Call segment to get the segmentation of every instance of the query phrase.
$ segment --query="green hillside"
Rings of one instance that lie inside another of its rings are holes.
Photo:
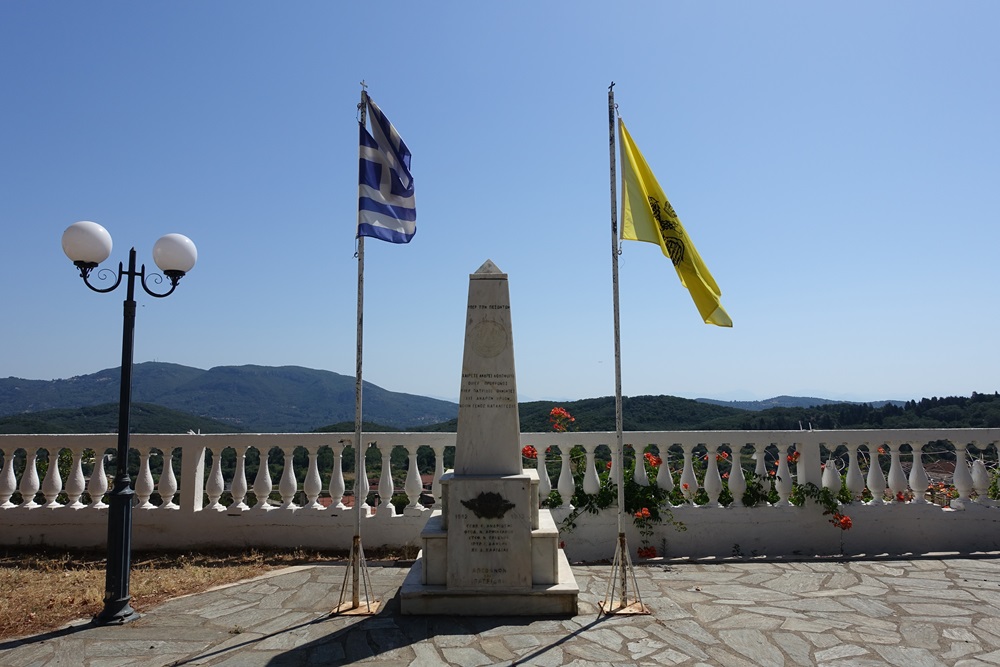
[[[0,418],[0,434],[24,434],[115,433],[118,429],[119,412],[117,402],[72,409],[54,409]],[[130,430],[134,433],[186,433],[190,430],[203,433],[226,433],[239,431],[230,425],[155,405],[139,403],[132,405],[130,416]]]
[[[355,411],[355,378],[351,376],[299,367],[225,366],[204,370],[160,362],[135,364],[133,371],[133,402],[150,403],[230,424],[234,429],[258,432],[309,432],[324,424],[353,420]],[[116,368],[74,378],[46,381],[12,378],[0,379],[0,417],[60,408],[75,408],[118,402],[120,370]],[[364,406],[366,419],[398,428],[438,423],[457,415],[457,405],[446,401],[385,390],[370,383],[364,383]]]

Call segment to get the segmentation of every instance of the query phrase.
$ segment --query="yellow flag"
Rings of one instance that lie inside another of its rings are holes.
[[[622,218],[621,239],[658,243],[664,255],[670,258],[682,283],[688,290],[705,323],[732,328],[732,321],[720,304],[721,291],[705,265],[642,155],[633,142],[621,119],[619,119],[619,129],[622,169]]]

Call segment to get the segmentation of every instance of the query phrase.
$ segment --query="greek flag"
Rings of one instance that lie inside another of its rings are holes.
[[[411,153],[395,129],[376,104],[366,95],[368,112],[371,120],[372,134],[360,123],[359,174],[359,204],[358,237],[365,236],[376,238],[393,243],[409,243],[416,231],[415,221],[416,217],[413,178],[410,172]]]

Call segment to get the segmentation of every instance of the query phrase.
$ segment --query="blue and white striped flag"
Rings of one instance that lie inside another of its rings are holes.
[[[364,125],[360,123],[359,176],[359,203],[358,236],[368,236],[394,243],[409,243],[416,231],[415,221],[416,217],[413,178],[410,172],[411,153],[395,129],[376,104],[366,94],[367,104],[373,133],[368,132]]]

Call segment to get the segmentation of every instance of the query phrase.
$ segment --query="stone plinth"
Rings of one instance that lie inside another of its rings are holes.
[[[405,614],[518,615],[575,615],[579,590],[565,554],[558,548],[559,534],[549,510],[540,510],[537,471],[522,470],[509,296],[507,277],[489,260],[470,279],[456,450],[455,470],[441,477],[442,509],[435,510],[421,534],[422,550],[401,588],[401,612]]]

